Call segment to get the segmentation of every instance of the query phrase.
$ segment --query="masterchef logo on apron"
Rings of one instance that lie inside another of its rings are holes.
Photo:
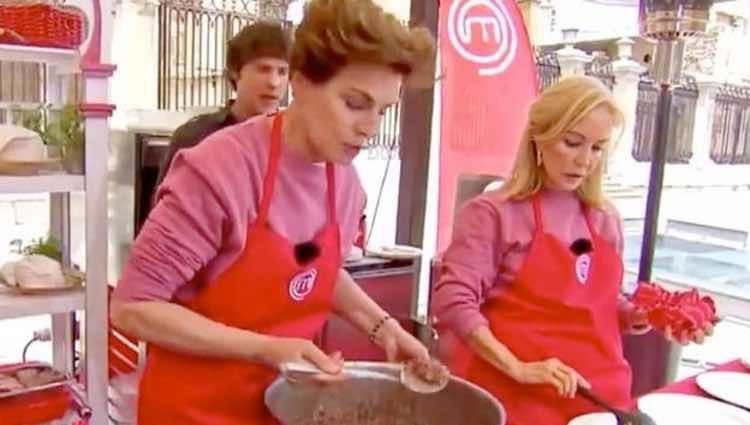
[[[296,301],[302,301],[305,297],[311,293],[314,287],[317,274],[317,270],[313,268],[298,274],[291,279],[289,286],[289,294],[292,299]]]
[[[575,268],[576,276],[580,284],[586,284],[588,277],[591,264],[591,257],[587,254],[581,254],[576,260],[575,264]]]

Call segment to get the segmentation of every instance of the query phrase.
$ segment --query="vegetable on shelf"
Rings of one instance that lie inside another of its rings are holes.
[[[45,239],[41,238],[32,241],[32,244],[23,248],[22,253],[27,256],[36,254],[43,255],[60,262],[62,261],[62,252],[58,241],[54,237],[49,236]]]
[[[75,174],[83,174],[83,164],[85,140],[84,123],[77,104],[67,104],[57,111],[48,105],[42,105],[30,110],[14,110],[14,124],[22,126],[39,134],[43,142],[47,146],[48,156],[61,158],[66,171]]]

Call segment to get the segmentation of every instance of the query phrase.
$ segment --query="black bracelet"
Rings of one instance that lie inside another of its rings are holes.
[[[375,324],[368,337],[369,341],[374,344],[375,342],[378,331],[380,330],[387,321],[393,319],[390,315],[386,315],[383,317]]]

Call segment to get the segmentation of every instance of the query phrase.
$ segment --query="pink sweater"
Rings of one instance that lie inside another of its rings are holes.
[[[267,164],[270,142],[271,118],[260,116],[216,132],[196,147],[181,151],[176,157],[156,196],[157,202],[134,244],[114,296],[124,300],[190,300],[200,286],[212,281],[235,261],[243,250],[248,225],[255,220]],[[309,162],[286,148],[282,141],[281,154],[275,188],[270,207],[269,220],[274,230],[294,243],[310,240],[327,220],[326,174],[324,165]],[[342,258],[350,251],[364,204],[364,194],[354,167],[336,165],[336,211],[341,233]]]
[[[453,330],[462,340],[477,328],[488,323],[480,311],[480,305],[487,299],[497,295],[511,284],[527,256],[533,236],[534,226],[533,210],[530,200],[516,201],[504,201],[499,192],[490,192],[470,200],[462,209],[455,223],[452,242],[443,257],[443,271],[435,287],[432,302],[432,314],[437,316],[441,324]],[[540,195],[544,229],[555,236],[567,245],[580,238],[590,238],[579,200],[574,193],[545,190]],[[593,225],[602,237],[613,244],[621,254],[623,243],[621,222],[617,213],[606,213],[600,210],[592,210]]]

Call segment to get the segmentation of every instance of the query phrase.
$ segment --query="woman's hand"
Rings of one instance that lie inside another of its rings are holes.
[[[370,337],[373,342],[384,350],[389,361],[407,360],[428,361],[429,357],[428,350],[415,338],[403,329],[396,320],[392,318],[367,295],[345,270],[341,269],[337,278],[333,310]]]
[[[329,356],[308,340],[296,338],[289,338],[266,336],[262,346],[258,353],[260,361],[280,371],[284,364],[292,362],[308,362],[312,364],[323,372],[330,375],[337,375],[341,373],[343,365],[343,361],[339,353]]]
[[[392,362],[401,361],[415,361],[419,363],[426,364],[431,360],[427,349],[420,341],[403,329],[395,319],[388,319],[375,336],[375,343],[385,351],[388,361]]]
[[[714,325],[709,322],[701,329],[691,332],[686,330],[677,334],[676,335],[668,325],[664,332],[664,336],[668,341],[677,343],[684,346],[690,343],[695,343],[700,344],[704,343],[706,337],[713,335]]]
[[[538,384],[554,386],[560,396],[570,398],[575,397],[579,385],[588,389],[592,387],[579,373],[556,358],[553,358],[538,362],[519,362],[509,371],[509,375],[518,382],[524,384]]]

